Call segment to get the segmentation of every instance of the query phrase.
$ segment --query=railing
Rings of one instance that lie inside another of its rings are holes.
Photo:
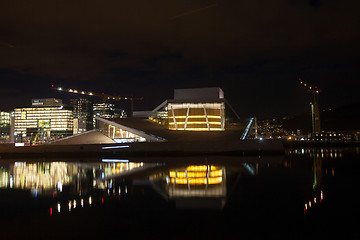
[[[240,139],[243,140],[245,140],[248,135],[250,132],[250,130],[254,122],[254,118],[251,118],[247,126],[242,135]]]

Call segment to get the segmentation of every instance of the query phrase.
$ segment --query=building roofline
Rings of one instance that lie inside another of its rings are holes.
[[[124,130],[139,136],[155,142],[164,142],[165,140],[163,138],[148,134],[142,131],[122,125],[113,121],[108,120],[97,116],[95,118],[96,120],[101,121],[105,123]]]

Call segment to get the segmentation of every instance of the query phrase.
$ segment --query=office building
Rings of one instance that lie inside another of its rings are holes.
[[[16,108],[14,111],[14,133],[16,138],[15,142],[28,142],[32,143],[36,141],[39,142],[45,142],[68,136],[73,134],[73,111],[65,109],[64,108],[60,99],[32,99],[32,107],[24,108]]]
[[[74,119],[73,128],[73,133],[76,134],[84,132],[93,129],[93,107],[92,102],[87,99],[72,99],[71,101],[71,105],[73,108],[73,115]]]
[[[0,111],[0,142],[7,142],[9,141],[10,127],[10,114],[11,113],[7,112]]]

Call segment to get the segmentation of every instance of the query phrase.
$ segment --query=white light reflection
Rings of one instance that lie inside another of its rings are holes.
[[[60,214],[61,207],[60,203],[58,203],[57,206],[57,210]]]
[[[102,159],[102,162],[106,162],[117,163],[127,163],[130,161],[126,159]]]
[[[57,188],[61,193],[62,191],[62,184],[59,180],[57,183]]]
[[[14,176],[10,175],[10,188],[13,188],[13,177]]]
[[[126,145],[124,146],[114,146],[102,147],[103,150],[110,149],[124,148],[128,148],[130,146]]]

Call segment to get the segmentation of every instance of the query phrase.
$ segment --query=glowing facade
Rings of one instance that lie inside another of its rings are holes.
[[[219,88],[199,88],[197,89],[175,89],[174,95],[174,99],[167,100],[154,110],[150,116],[149,119],[166,127],[170,130],[201,131],[224,131],[226,126],[226,122],[231,121],[231,119],[240,119],[224,98],[224,92]]]
[[[169,129],[172,130],[205,131],[221,131],[225,130],[225,102],[216,103],[169,103],[167,109],[168,109]]]
[[[8,112],[4,112],[0,111],[0,127],[8,127],[10,124],[10,113]]]
[[[64,109],[62,106],[46,106],[40,105],[43,107],[19,108],[14,109],[14,132],[15,136],[21,137],[22,141],[25,141],[33,139],[37,136],[42,140],[48,140],[60,137],[68,136],[73,134],[73,111]],[[40,103],[36,102],[38,105]]]
[[[0,140],[1,142],[6,141],[8,141],[9,137],[10,127],[10,113],[8,112],[4,112],[0,111]]]

